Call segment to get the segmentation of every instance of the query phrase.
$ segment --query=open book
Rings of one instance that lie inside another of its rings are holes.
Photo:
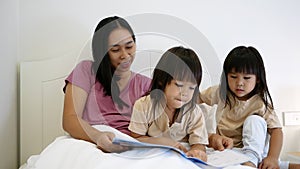
[[[169,150],[173,150],[173,151],[178,153],[183,157],[191,161],[197,165],[201,168],[208,169],[212,169],[223,168],[228,166],[237,165],[244,162],[249,161],[249,158],[243,154],[233,150],[227,149],[223,151],[215,151],[211,149],[207,150],[208,161],[206,162],[194,157],[189,157],[182,151],[174,147],[170,146],[146,143],[131,139],[130,140],[126,139],[118,138],[117,137],[113,139],[113,143],[116,144],[132,148],[157,148]]]

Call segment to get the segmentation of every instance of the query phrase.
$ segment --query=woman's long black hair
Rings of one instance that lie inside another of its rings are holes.
[[[115,68],[111,65],[110,58],[108,52],[108,38],[112,31],[118,28],[124,28],[128,30],[132,37],[135,43],[135,36],[131,27],[126,20],[122,18],[117,16],[108,17],[100,21],[95,29],[94,34],[92,40],[92,52],[94,61],[92,65],[92,70],[96,77],[96,80],[100,82],[104,86],[105,95],[112,96],[113,100],[118,104],[119,108],[123,108],[124,105],[128,107],[128,106],[124,101],[119,98],[120,92],[119,88],[117,84],[118,79],[114,76]]]

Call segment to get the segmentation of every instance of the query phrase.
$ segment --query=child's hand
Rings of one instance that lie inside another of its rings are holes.
[[[185,146],[184,147],[181,143],[177,142],[175,145],[171,145],[176,148],[177,148],[186,153],[188,151]]]
[[[264,160],[263,158],[263,161],[260,163],[258,168],[261,169],[268,169],[266,168],[270,169],[268,168],[273,169],[279,169],[278,159],[267,156]]]
[[[194,149],[190,150],[185,154],[190,157],[195,157],[200,159],[201,160],[206,162],[207,160],[207,156],[205,152],[201,150],[197,149]]]
[[[221,136],[217,134],[212,134],[209,138],[209,147],[211,147],[215,149],[216,150],[224,151],[222,150],[226,149],[229,149],[233,147],[233,140],[230,138],[229,137]]]

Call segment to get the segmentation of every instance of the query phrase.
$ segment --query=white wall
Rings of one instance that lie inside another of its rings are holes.
[[[18,10],[18,0],[2,0],[0,3],[0,18],[1,22],[0,33],[0,95],[0,159],[0,169],[12,169],[17,168],[17,150],[18,152],[17,143],[17,115],[18,117],[17,108],[17,73],[18,51],[18,31],[19,27],[18,18],[19,17]]]
[[[17,68],[18,61],[39,60],[54,57],[66,56],[85,57],[89,53],[87,46],[96,23],[104,17],[111,15],[118,15],[129,18],[146,13],[157,13],[169,16],[176,21],[181,21],[189,24],[189,28],[194,27],[205,36],[214,49],[219,61],[216,68],[220,65],[228,52],[236,45],[252,45],[258,48],[263,56],[266,65],[268,82],[278,112],[287,111],[300,111],[300,104],[296,97],[300,95],[300,81],[298,73],[300,51],[298,50],[300,42],[300,25],[299,21],[300,13],[299,9],[300,1],[294,0],[285,1],[273,0],[260,1],[256,0],[241,1],[237,0],[221,1],[188,0],[184,1],[174,0],[153,0],[149,2],[136,0],[120,1],[115,0],[105,1],[92,0],[88,1],[84,0],[46,0],[42,1],[36,0],[1,0],[1,20],[5,21],[1,25],[1,67],[1,83],[0,146],[1,152],[9,152],[5,154],[1,153],[0,162],[0,168],[16,168],[17,160]],[[176,37],[176,32],[170,36],[155,33],[139,37],[138,50],[153,49],[165,50],[169,47],[179,43],[194,47],[195,44],[184,39],[184,32],[188,38],[193,35],[184,28],[177,33],[180,38]],[[286,139],[283,151],[300,151],[300,147],[295,141],[300,139],[300,127],[284,127]],[[154,28],[157,24],[155,20],[144,20],[145,24],[150,22]],[[169,23],[165,26],[171,31],[179,28],[171,28]],[[137,28],[142,25],[132,25]],[[167,21],[158,25],[165,25]],[[203,45],[199,41],[199,46]]]

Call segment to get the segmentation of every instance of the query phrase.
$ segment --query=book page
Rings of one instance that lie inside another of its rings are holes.
[[[208,158],[207,163],[214,166],[219,167],[225,167],[227,166],[241,164],[241,163],[249,161],[249,157],[234,150],[228,149],[223,150],[225,151],[218,151],[211,149],[207,149],[207,154]]]
[[[203,168],[221,168],[229,166],[234,165],[240,164],[244,162],[249,161],[249,158],[243,154],[240,153],[234,150],[228,149],[227,149],[223,151],[216,151],[212,149],[208,148],[206,151],[208,157],[208,161],[206,162],[194,157],[189,157],[182,151],[174,147],[162,145],[146,143],[138,141],[139,140],[126,140],[118,138],[114,138],[112,143],[116,144],[133,148],[139,148],[139,150],[134,149],[133,153],[136,153],[140,155],[147,151],[147,156],[149,156],[151,152],[144,150],[147,149],[151,148],[153,149],[152,153],[156,154],[157,153],[163,153],[163,151],[167,151],[171,150],[176,152],[180,154],[183,157],[194,162],[194,163]],[[124,153],[128,155],[130,154],[130,151],[126,153]],[[131,157],[133,154],[130,155]],[[135,152],[138,151],[140,152]]]

